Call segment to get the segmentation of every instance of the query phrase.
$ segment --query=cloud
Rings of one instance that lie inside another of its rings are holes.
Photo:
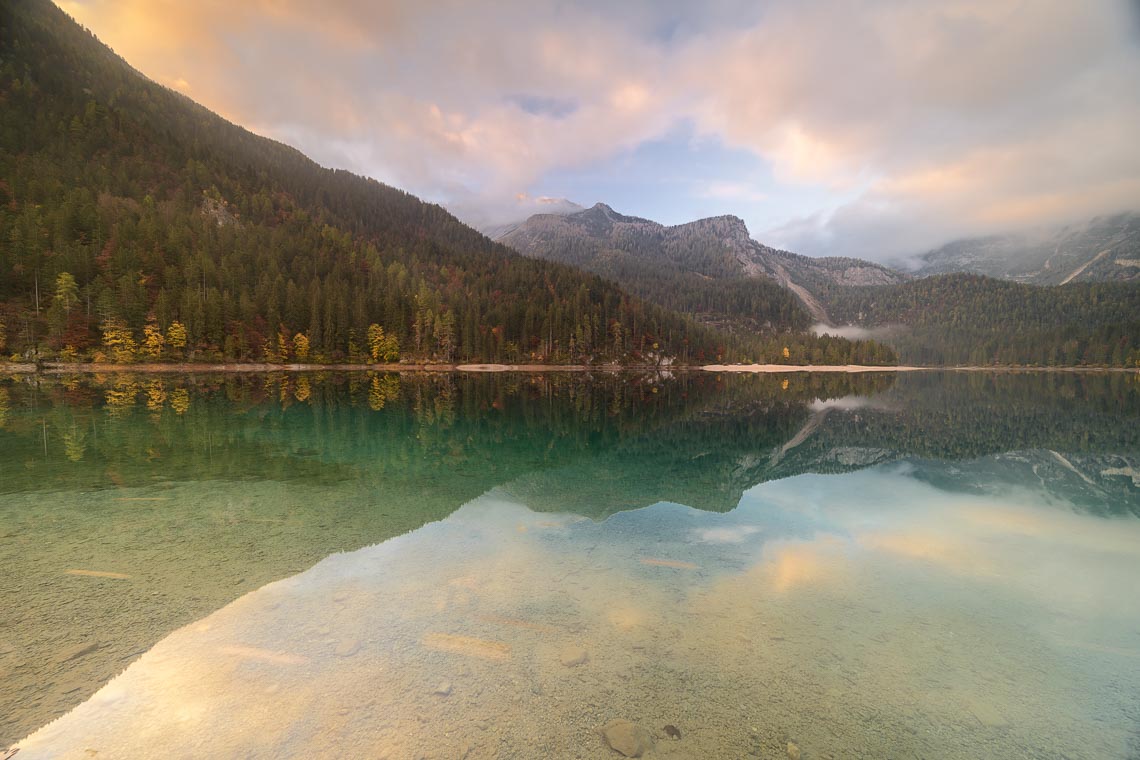
[[[697,540],[705,543],[722,544],[738,544],[742,543],[751,536],[761,531],[760,526],[748,525],[707,528],[695,530],[693,535]]]
[[[1018,229],[1045,222],[1065,222],[1103,212],[1137,207],[1140,196],[1140,152],[1132,136],[1140,130],[1140,102],[1130,92],[1140,72],[1135,36],[1122,18],[1123,3],[1009,2],[929,4],[897,3],[812,5],[814,13],[781,6],[767,27],[742,32],[736,46],[725,48],[723,68],[737,89],[750,92],[748,60],[777,82],[776,97],[734,102],[715,98],[708,104],[704,125],[773,158],[778,174],[789,181],[830,182],[835,188],[860,188],[856,197],[833,207],[812,210],[770,231],[773,242],[809,253],[839,253],[880,259],[934,245],[954,236]]]
[[[526,113],[539,116],[550,116],[557,119],[566,117],[574,113],[579,106],[575,100],[567,98],[562,99],[530,94],[518,94],[512,96],[508,96],[507,101],[516,105]]]
[[[768,200],[770,194],[759,189],[753,183],[734,181],[713,181],[701,185],[696,193],[701,197],[724,200],[743,200],[757,202],[762,202]]]
[[[322,163],[353,169],[448,205],[469,217],[499,215],[519,193],[539,194],[552,174],[606,164],[687,124],[703,139],[757,155],[772,171],[760,184],[694,178],[690,185],[694,209],[709,197],[766,208],[776,197],[809,197],[761,236],[769,242],[803,252],[846,254],[882,259],[936,245],[949,237],[1007,230],[1135,207],[1140,196],[1140,102],[1133,91],[1140,76],[1140,48],[1126,2],[1054,0],[955,0],[931,5],[904,0],[689,4],[640,0],[617,4],[542,0],[495,3],[494,8],[451,0],[438,3],[282,0],[175,2],[171,0],[61,0],[61,5],[151,78],[186,91],[227,118],[295,145]]]

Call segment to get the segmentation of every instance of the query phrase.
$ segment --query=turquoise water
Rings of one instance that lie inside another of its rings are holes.
[[[925,373],[893,376],[280,375],[189,378],[117,377],[0,380],[0,746],[20,746],[19,757],[622,757],[610,744],[651,757],[931,757],[1135,758],[1140,751],[1140,388],[1135,375]],[[632,723],[622,732],[600,730],[617,719]]]

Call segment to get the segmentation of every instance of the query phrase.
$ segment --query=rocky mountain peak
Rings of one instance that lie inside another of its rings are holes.
[[[601,201],[584,211],[557,219],[535,216],[502,241],[523,253],[589,267],[613,277],[615,261],[621,260],[628,266],[641,266],[647,262],[659,278],[662,267],[676,270],[679,283],[688,273],[712,280],[766,279],[780,285],[800,301],[815,321],[829,322],[827,313],[816,294],[833,285],[889,284],[907,279],[902,274],[873,263],[851,259],[816,259],[770,248],[753,240],[744,220],[734,215],[713,216],[669,227],[647,219],[622,215]]]
[[[751,235],[743,219],[734,215],[724,215],[700,219],[686,224],[676,226],[674,230],[695,232],[705,235],[711,235],[727,243],[739,245],[748,245],[751,241]]]

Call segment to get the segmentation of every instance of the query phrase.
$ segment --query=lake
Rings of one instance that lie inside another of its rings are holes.
[[[659,758],[1139,758],[1140,739],[1140,383],[1135,373],[924,373],[860,375],[296,374],[0,378],[0,747],[19,746],[18,758],[621,758],[623,754]]]

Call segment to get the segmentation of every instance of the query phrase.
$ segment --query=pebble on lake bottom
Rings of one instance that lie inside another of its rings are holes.
[[[627,757],[641,757],[654,746],[654,740],[651,734],[643,728],[627,720],[617,719],[610,722],[601,727],[599,731],[606,742],[612,749]]]
[[[561,664],[567,667],[573,667],[585,664],[589,661],[589,655],[586,649],[573,645],[562,648],[559,657]]]
[[[360,647],[358,639],[344,639],[339,642],[334,650],[334,654],[339,657],[349,657],[357,653]]]

